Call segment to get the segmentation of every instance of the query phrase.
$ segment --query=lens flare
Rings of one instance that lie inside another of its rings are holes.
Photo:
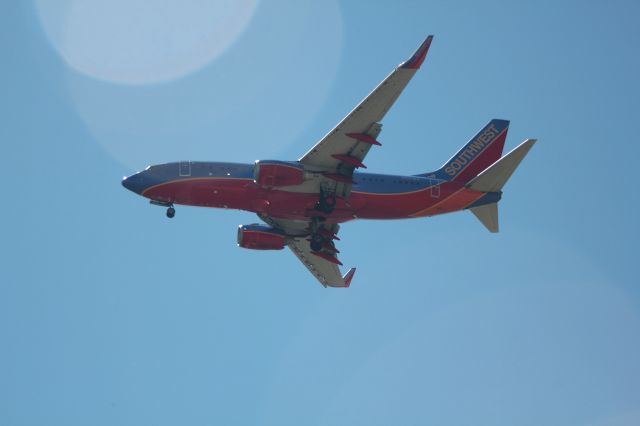
[[[67,73],[66,84],[78,116],[85,124],[92,137],[113,157],[133,171],[140,170],[147,165],[180,160],[219,160],[245,162],[287,156],[298,158],[317,141],[333,122],[304,140],[298,140],[327,98],[338,70],[342,43],[342,22],[340,8],[336,0],[317,2],[313,0],[272,0],[261,4],[245,34],[224,54],[197,73],[162,84],[128,85],[108,83],[73,72]],[[297,148],[285,153],[281,152],[295,143]]]
[[[197,70],[225,52],[246,29],[257,7],[258,0],[156,0],[152,2],[144,0],[58,0],[54,2],[47,0],[35,0],[36,9],[51,43],[71,68],[89,77],[114,83],[127,84],[151,84],[178,78]]]

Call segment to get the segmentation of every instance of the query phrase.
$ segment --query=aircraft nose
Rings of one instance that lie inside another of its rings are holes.
[[[131,183],[128,177],[124,176],[126,177],[123,177],[121,182],[122,186],[128,189],[131,189]]]
[[[123,177],[121,184],[127,189],[131,191],[139,194],[143,191],[144,187],[144,180],[143,176],[139,173],[127,177]]]

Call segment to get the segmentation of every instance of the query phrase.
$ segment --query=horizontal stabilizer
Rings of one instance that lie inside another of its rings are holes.
[[[487,192],[496,192],[500,191],[527,153],[535,143],[537,139],[528,139],[510,152],[498,160],[477,176],[470,181],[467,185],[468,188],[478,191]]]
[[[493,203],[470,208],[471,211],[490,232],[495,233],[499,232],[498,209],[498,203]]]

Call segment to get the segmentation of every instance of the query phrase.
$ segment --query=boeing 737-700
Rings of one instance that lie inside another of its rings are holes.
[[[397,67],[349,114],[297,161],[260,160],[250,164],[194,161],[183,161],[149,166],[145,170],[123,179],[122,184],[128,189],[149,199],[152,204],[166,207],[166,215],[171,219],[175,214],[174,205],[183,205],[237,209],[255,212],[264,223],[239,226],[236,242],[240,247],[261,250],[278,250],[288,247],[325,287],[349,287],[356,268],[342,275],[335,243],[341,223],[357,219],[379,219],[421,218],[469,209],[490,232],[498,232],[498,216],[497,203],[501,199],[503,186],[536,141],[529,138],[506,155],[502,155],[510,121],[493,119],[439,169],[431,172],[412,175],[388,175],[360,172],[355,169],[365,169],[364,159],[371,149],[381,145],[378,139],[382,128],[381,121],[426,58],[432,39],[430,35],[411,57]]]

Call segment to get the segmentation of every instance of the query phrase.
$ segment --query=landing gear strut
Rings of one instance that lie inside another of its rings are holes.
[[[320,196],[319,201],[315,204],[315,209],[321,212],[328,214],[332,213],[335,207],[337,200],[335,194],[326,192],[324,190],[320,190]]]
[[[150,203],[154,205],[165,207],[167,207],[166,214],[167,218],[173,218],[175,215],[175,208],[174,208],[172,203],[171,202],[156,200],[150,200]]]
[[[321,251],[323,247],[324,239],[323,237],[316,233],[315,233],[311,235],[310,247],[312,251]]]

